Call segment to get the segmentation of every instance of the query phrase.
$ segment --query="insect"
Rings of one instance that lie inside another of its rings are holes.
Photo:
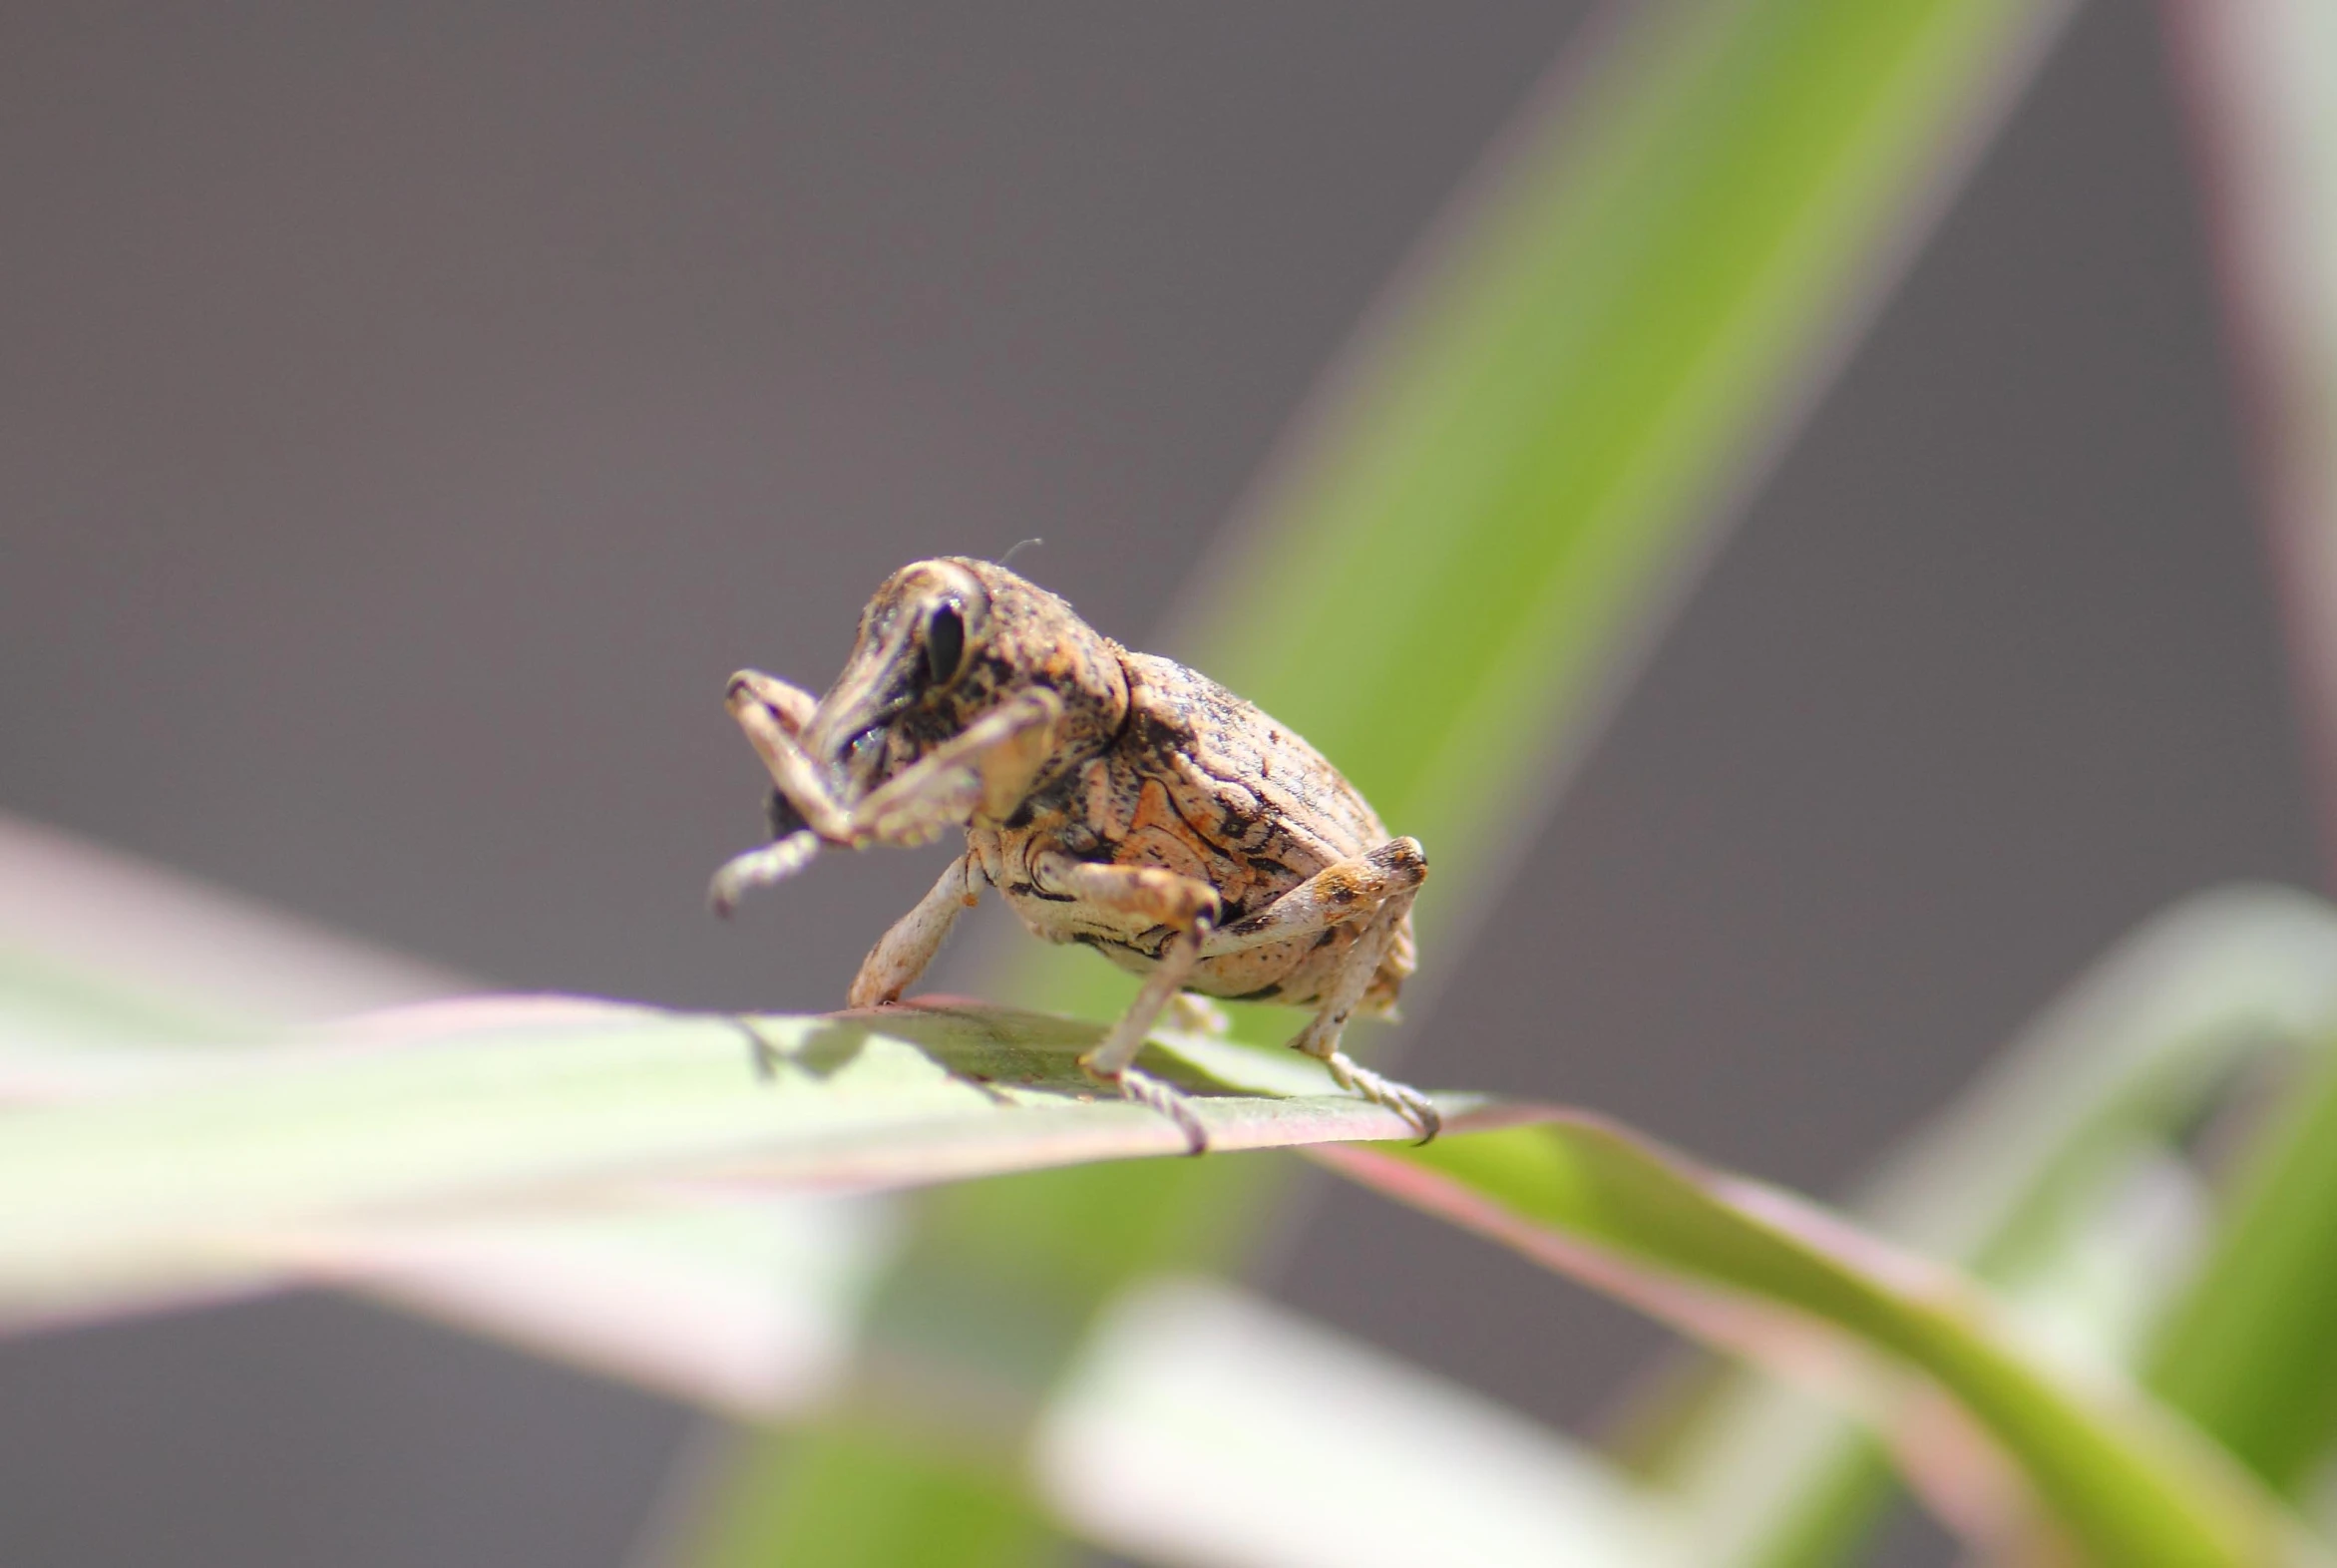
[[[929,965],[955,921],[988,885],[1041,940],[1083,944],[1146,979],[1134,1002],[1079,1064],[1094,1080],[1173,1119],[1199,1154],[1208,1137],[1184,1093],[1133,1065],[1161,1011],[1185,992],[1313,1008],[1291,1046],[1324,1062],[1341,1086],[1394,1110],[1430,1139],[1439,1115],[1425,1095],[1353,1062],[1340,1047],[1352,1015],[1388,1012],[1415,962],[1409,910],[1428,870],[1418,841],[1389,835],[1358,790],[1299,736],[1214,681],[1165,658],[1129,651],[1084,623],[1065,600],[991,562],[953,557],[917,562],[892,575],[863,610],[847,665],[823,698],[753,669],[731,676],[726,704],[771,775],[771,842],[728,861],[712,879],[711,903],[726,916],[748,890],[794,876],[825,847],[920,846],[963,828],[966,851],[869,953],[848,992],[854,1008],[895,1002]]]

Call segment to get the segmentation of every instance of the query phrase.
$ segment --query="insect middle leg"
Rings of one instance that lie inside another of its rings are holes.
[[[1081,1069],[1132,1101],[1149,1106],[1172,1119],[1187,1138],[1189,1153],[1200,1154],[1208,1147],[1207,1133],[1184,1092],[1135,1068],[1133,1062],[1163,1010],[1189,980],[1220,909],[1218,894],[1208,884],[1159,868],[1086,863],[1052,851],[1035,856],[1032,869],[1039,888],[1127,916],[1149,927],[1165,927],[1171,934],[1137,997],[1101,1042],[1079,1057]]]

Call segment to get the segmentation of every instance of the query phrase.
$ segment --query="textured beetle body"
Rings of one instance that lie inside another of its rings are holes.
[[[1122,652],[1129,690],[1127,720],[1106,749],[1028,800],[1004,822],[969,824],[969,844],[982,873],[1032,934],[1049,941],[1086,943],[1124,969],[1149,974],[1169,931],[1088,907],[1063,894],[1043,892],[1032,870],[1037,852],[1055,847],[1081,861],[1159,868],[1214,887],[1220,901],[1219,926],[1230,929],[1336,863],[1362,856],[1389,837],[1363,798],[1304,740],[1214,681],[1162,657]],[[1221,998],[1315,1004],[1363,932],[1352,922],[1315,934],[1197,961],[1186,988]],[[1384,1011],[1414,965],[1408,913],[1375,972],[1364,1011]]]
[[[843,673],[822,698],[752,670],[732,676],[729,706],[774,778],[773,843],[732,860],[714,879],[714,905],[726,912],[747,888],[793,875],[824,846],[917,845],[962,828],[967,852],[871,952],[851,989],[854,1006],[894,1002],[928,966],[957,915],[990,885],[1040,939],[1087,945],[1147,980],[1134,1005],[1081,1064],[1100,1080],[1172,1116],[1198,1153],[1207,1137],[1184,1095],[1132,1067],[1146,1031],[1180,991],[1315,1008],[1294,1046],[1322,1059],[1339,1082],[1398,1111],[1426,1137],[1438,1123],[1427,1098],[1355,1064],[1338,1046],[1352,1014],[1389,1011],[1414,962],[1409,910],[1427,867],[1416,841],[1391,838],[1363,798],[1307,742],[1222,686],[1165,658],[1131,652],[1088,626],[1058,597],[992,563],[945,557],[903,568],[870,600]]]

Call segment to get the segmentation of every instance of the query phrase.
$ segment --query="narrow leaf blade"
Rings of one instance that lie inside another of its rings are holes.
[[[1879,1350],[1936,1379],[2018,1464],[2044,1504],[2093,1560],[2135,1565],[2303,1563],[2324,1560],[2295,1523],[2228,1458],[2131,1390],[2046,1370],[1979,1293],[1942,1269],[1856,1233],[1844,1222],[1769,1188],[1702,1172],[1610,1124],[1565,1116],[1400,1153],[1353,1146],[1317,1152],[1320,1161],[1402,1200],[1451,1218],[1660,1315],[1685,1331],[1802,1379],[1833,1371],[1797,1326],[1837,1331],[1835,1347]],[[1783,1309],[1784,1321],[1741,1309]]]

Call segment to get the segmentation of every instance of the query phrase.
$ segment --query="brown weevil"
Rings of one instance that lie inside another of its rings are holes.
[[[919,846],[962,828],[967,850],[866,958],[848,993],[854,1008],[895,1002],[930,964],[957,917],[990,885],[1036,937],[1086,945],[1146,980],[1134,1003],[1079,1064],[1099,1082],[1174,1119],[1198,1154],[1207,1137],[1184,1094],[1132,1065],[1161,1011],[1185,993],[1312,1007],[1314,1015],[1290,1044],[1324,1062],[1339,1084],[1395,1111],[1431,1138],[1439,1116],[1425,1095],[1353,1062],[1340,1048],[1343,1028],[1355,1013],[1387,1013],[1415,963],[1409,910],[1427,871],[1418,842],[1390,836],[1359,792],[1301,737],[1212,680],[1165,658],[1130,651],[1085,624],[1066,601],[996,564],[954,556],[915,563],[892,575],[862,612],[850,660],[823,698],[751,669],[730,677],[727,705],[773,778],[772,841],[725,864],[712,880],[712,904],[726,915],[748,889],[793,876],[824,847]]]

